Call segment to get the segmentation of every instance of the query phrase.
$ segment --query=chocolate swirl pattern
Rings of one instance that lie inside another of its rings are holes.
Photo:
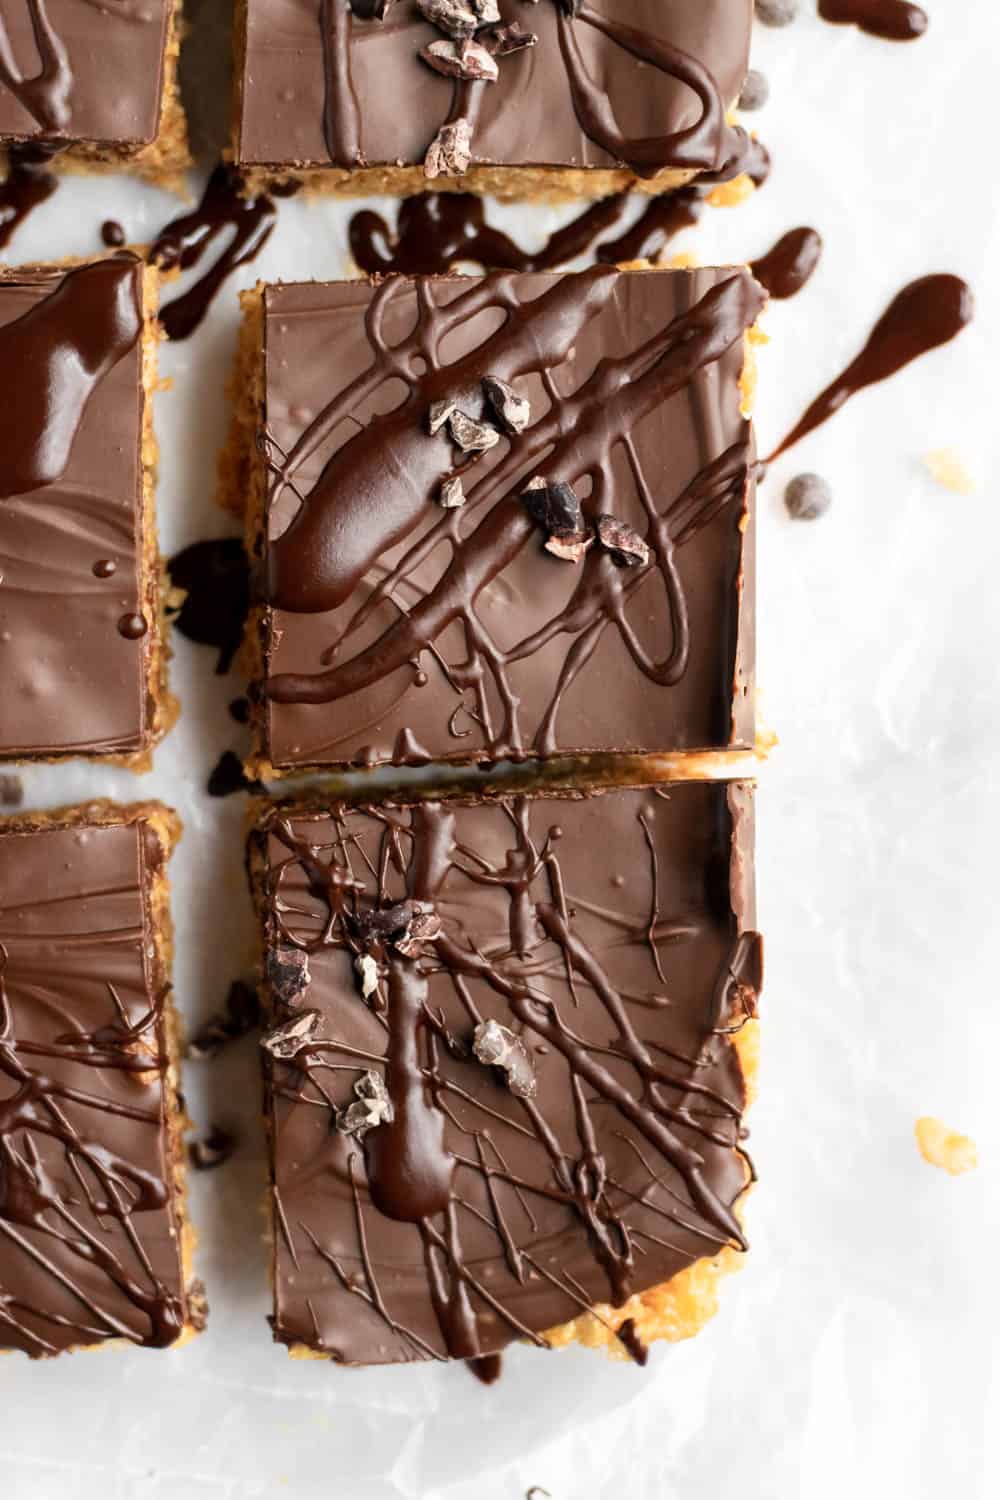
[[[270,1039],[277,1338],[349,1363],[483,1357],[520,1337],[545,1346],[545,1331],[598,1303],[620,1306],[699,1258],[745,1242],[733,1207],[752,1174],[740,1140],[745,1087],[733,1037],[752,1012],[760,982],[760,945],[753,924],[749,790],[740,784],[612,794],[581,800],[515,798],[489,805],[439,804],[308,813],[275,809],[255,841],[253,861],[267,933],[274,1027],[298,1026],[305,1039],[290,1052]],[[525,1060],[518,1083],[478,1058],[474,1036],[490,1020],[516,1035]],[[355,1131],[344,1120],[360,1079],[372,1072],[383,1082],[381,1123]],[[431,915],[423,938],[409,943],[390,931],[399,902],[417,902]]]
[[[146,890],[150,872],[163,858],[158,840],[143,824],[0,832],[0,1347],[42,1357],[116,1338],[161,1347],[176,1341],[187,1319],[178,1238],[165,1152],[165,981],[153,953]]]
[[[598,266],[576,277],[492,275],[474,283],[388,280],[377,286],[277,287],[266,291],[267,418],[263,444],[269,471],[265,635],[268,754],[275,765],[544,756],[567,750],[697,748],[747,742],[749,635],[739,631],[753,449],[748,425],[738,411],[744,337],[765,297],[747,273],[628,274]],[[604,548],[592,547],[579,565],[552,558],[520,495],[535,474],[576,487],[589,525],[610,512],[635,529],[650,550],[636,566],[624,567]],[[486,375],[519,384],[531,400],[532,422],[485,454],[460,460],[445,433],[429,434],[426,412],[444,398],[480,416]],[[330,333],[337,326],[338,370],[358,371],[304,427],[291,417],[331,381]],[[467,504],[444,511],[434,497],[453,467],[462,474]]]

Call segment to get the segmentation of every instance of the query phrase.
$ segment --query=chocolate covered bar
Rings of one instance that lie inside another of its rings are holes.
[[[170,998],[171,936],[166,862],[179,828],[173,813],[156,803],[127,807],[95,802],[79,809],[0,819],[0,1349],[41,1358],[117,1340],[160,1348],[175,1343],[204,1322],[203,1294],[190,1277],[191,1236],[185,1216],[176,1022]]]
[[[156,273],[128,254],[73,266],[0,267],[0,368],[5,374],[0,417],[0,760],[51,760],[75,755],[120,760],[139,770],[149,766],[151,748],[172,719],[176,707],[166,691],[166,661],[154,509],[155,443],[152,427],[152,397],[156,381]]]
[[[660,193],[702,174],[736,175],[747,147],[746,135],[726,119],[746,77],[753,0],[501,0],[238,0],[234,156],[256,189],[277,178],[324,192],[409,194],[433,185],[510,196],[598,196],[631,187]]]
[[[293,1352],[358,1365],[487,1356],[519,1338],[549,1348],[575,1339],[641,1355],[650,1340],[692,1335],[715,1310],[718,1278],[745,1247],[739,1203],[751,1177],[741,1122],[755,1065],[756,999],[761,981],[761,946],[754,924],[751,786],[690,783],[573,797],[515,797],[356,807],[322,802],[271,806],[251,838],[250,868],[264,935],[265,1056],[272,1169],[274,1335]]]
[[[85,170],[132,170],[164,187],[176,187],[189,161],[185,122],[176,75],[180,43],[181,0],[0,0],[0,155],[36,161],[50,159],[54,166]]]
[[[315,768],[727,749],[753,745],[753,439],[746,407],[746,342],[765,297],[746,270],[622,271],[603,265],[582,273],[372,280],[266,286],[248,295],[237,431],[246,465],[227,454],[227,474],[250,474],[245,491],[230,498],[249,513],[249,548],[260,560],[264,603],[251,622],[251,669],[257,675],[255,770],[265,776]]]

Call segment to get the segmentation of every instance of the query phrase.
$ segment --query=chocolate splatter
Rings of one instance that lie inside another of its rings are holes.
[[[192,544],[169,560],[168,570],[172,584],[187,594],[174,619],[174,627],[192,641],[217,648],[220,656],[215,671],[220,675],[227,672],[241,643],[250,602],[250,573],[248,560],[242,541],[237,538],[227,537]]]
[[[246,776],[240,756],[232,750],[226,750],[222,754],[209,776],[206,788],[209,796],[220,798],[232,795],[238,792],[256,792],[264,789],[262,784]]]
[[[187,1057],[200,1061],[214,1058],[229,1044],[246,1036],[258,1028],[260,1021],[259,997],[255,985],[239,979],[230,986],[223,1012],[215,1014],[202,1024],[188,1043]]]

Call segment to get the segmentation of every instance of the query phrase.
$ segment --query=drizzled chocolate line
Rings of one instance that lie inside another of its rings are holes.
[[[370,687],[429,649],[456,620],[463,628],[469,653],[466,663],[444,669],[454,691],[473,690],[475,717],[491,752],[523,753],[526,745],[507,669],[564,635],[573,638],[547,708],[542,704],[534,747],[539,754],[555,754],[559,704],[609,626],[618,632],[635,667],[660,688],[677,683],[686,671],[689,649],[687,610],[675,555],[729,505],[745,503],[749,474],[750,432],[708,464],[662,509],[649,489],[631,439],[641,420],[740,340],[763,306],[764,294],[747,276],[738,273],[710,290],[697,304],[626,356],[603,359],[573,395],[561,397],[524,432],[510,438],[505,455],[478,481],[466,470],[464,515],[474,517],[464,537],[450,511],[408,548],[353,613],[326,658],[332,660],[367,626],[382,601],[393,600],[434,546],[446,542],[452,555],[437,584],[408,605],[376,641],[323,672],[273,675],[265,689],[275,703],[326,704]],[[292,492],[302,500],[297,515],[268,549],[269,603],[291,613],[324,613],[347,601],[375,561],[425,523],[429,497],[451,465],[451,445],[445,433],[427,434],[422,414],[443,398],[472,410],[485,372],[508,382],[532,373],[548,379],[583,329],[609,302],[620,273],[598,267],[558,282],[532,302],[519,302],[515,277],[493,274],[439,308],[426,285],[418,283],[418,322],[411,336],[391,347],[384,337],[386,318],[404,283],[389,279],[374,292],[366,320],[373,364],[325,408],[274,469],[270,505]],[[603,547],[589,550],[570,601],[543,626],[504,651],[492,640],[474,608],[481,593],[540,534],[520,498],[522,480],[543,462],[547,484],[591,485],[584,512],[589,523],[613,508],[612,458],[623,453],[645,518],[649,560],[623,570]],[[402,377],[411,389],[407,401],[363,427],[334,454],[308,495],[295,489],[297,472],[335,427],[361,409],[387,380]],[[656,577],[667,600],[667,653],[656,661],[646,652],[626,613],[633,596]],[[439,351],[449,334],[489,308],[503,310],[505,325],[454,363],[443,363]],[[486,693],[491,679],[503,708],[497,724]]]
[[[640,176],[652,176],[666,165],[714,171],[722,168],[728,157],[737,155],[747,137],[743,129],[726,124],[726,104],[712,75],[698,60],[665,41],[606,17],[584,4],[569,10],[556,0],[559,6],[559,40],[577,118],[586,135],[609,154],[630,166]],[[665,135],[643,139],[626,137],[616,122],[612,101],[592,80],[585,67],[575,29],[580,23],[592,26],[644,64],[687,85],[697,95],[702,113],[691,127]]]
[[[39,71],[31,76],[23,76],[16,65],[5,20],[0,15],[0,85],[6,86],[24,108],[31,114],[43,131],[53,133],[65,130],[71,117],[69,101],[73,85],[73,77],[65,46],[50,22],[45,0],[26,0],[39,60]]]
[[[175,1342],[185,1323],[183,1298],[158,1275],[143,1227],[152,1223],[165,1238],[171,1199],[156,1143],[162,1130],[164,992],[147,989],[142,978],[146,932],[141,886],[112,884],[81,891],[89,915],[80,932],[66,903],[76,899],[44,884],[38,896],[37,874],[21,902],[0,907],[0,1347],[18,1348],[36,1358],[116,1337],[159,1347]],[[7,864],[31,844],[73,838],[75,830],[0,835],[0,858]],[[127,1156],[114,1148],[105,1122],[128,1121],[135,1146]],[[133,851],[141,829],[90,830],[92,840],[125,838]],[[115,855],[100,870],[111,881],[127,878]],[[86,1069],[100,1075],[91,1090],[80,1085]],[[107,974],[102,987],[91,976]],[[161,1162],[157,1171],[141,1163]]]
[[[430,803],[414,810],[337,808],[313,825],[275,813],[262,837],[273,841],[263,892],[270,943],[297,946],[308,955],[314,980],[299,1004],[320,1007],[319,1029],[294,1058],[271,1064],[278,1157],[274,1193],[279,1228],[303,1293],[285,1291],[279,1273],[276,1336],[361,1361],[374,1335],[351,1326],[350,1299],[357,1298],[396,1335],[405,1358],[477,1358],[520,1336],[542,1344],[541,1330],[599,1300],[622,1305],[633,1293],[721,1244],[746,1245],[730,1204],[749,1175],[738,1139],[742,1089],[705,1001],[672,1016],[671,983],[688,959],[701,974],[716,955],[721,992],[731,971],[759,984],[759,940],[716,912],[672,920],[657,904],[668,832],[645,829],[641,805],[634,811],[635,847],[608,851],[637,873],[647,867],[654,912],[635,909],[636,893],[598,906],[559,852],[564,806],[518,798],[486,814],[508,828],[505,851],[476,837],[477,811]],[[435,905],[444,929],[411,956],[376,947],[380,987],[365,1000],[349,981],[363,914],[392,904],[400,890]],[[520,1097],[492,1078],[469,1046],[473,1030],[489,1015],[514,1025],[529,1050],[549,1060],[536,1097]],[[362,1070],[383,1069],[393,1116],[365,1133],[361,1145],[310,1132],[310,1146],[297,1134],[317,1111],[333,1115]],[[332,1301],[307,1260],[310,1247],[346,1295]],[[614,977],[623,965],[646,976],[638,992]],[[586,823],[566,808],[575,825],[574,859],[581,858]],[[680,797],[717,803],[725,791],[702,789]],[[678,948],[664,978],[655,947]],[[311,1327],[300,1328],[295,1300],[307,1296]],[[544,1248],[557,1232],[566,1258]],[[281,1152],[288,1131],[298,1143]]]
[[[552,42],[558,46],[575,115],[586,138],[641,176],[652,176],[665,167],[717,171],[740,154],[747,138],[743,130],[726,122],[726,102],[711,71],[695,57],[659,37],[607,17],[588,5],[567,5],[561,0],[542,0],[556,8],[557,22]],[[579,29],[585,25],[601,33],[616,47],[636,60],[637,69],[646,67],[689,88],[698,99],[699,115],[690,126],[647,138],[629,136],[620,126],[612,99],[590,74],[580,46]],[[363,121],[351,69],[352,46],[374,28],[394,26],[391,14],[384,20],[377,8],[359,4],[351,6],[336,0],[320,0],[318,22],[322,39],[324,79],[324,139],[331,164],[350,169],[367,163],[363,142]],[[488,85],[483,80],[455,77],[450,107],[441,128],[466,120],[474,139]],[[492,33],[502,34],[514,19],[509,6],[502,6],[500,25],[485,25],[476,36],[489,50]],[[415,46],[412,66],[424,67]],[[504,68],[513,64],[500,56],[501,84]],[[362,31],[354,32],[355,14],[362,21]]]
[[[0,501],[58,481],[68,468],[72,447],[90,401],[102,380],[137,343],[143,321],[137,297],[134,256],[121,256],[81,266],[66,273],[51,294],[0,330],[0,366],[17,372],[17,379],[10,382],[0,409]]]

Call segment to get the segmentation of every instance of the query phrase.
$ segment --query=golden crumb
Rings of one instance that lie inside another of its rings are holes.
[[[959,1175],[975,1168],[978,1164],[978,1153],[975,1143],[970,1138],[950,1129],[938,1118],[923,1116],[915,1122],[915,1132],[918,1148],[925,1161],[953,1175]]]
[[[740,205],[749,199],[756,190],[756,184],[749,174],[743,173],[716,187],[707,195],[707,202],[714,207],[732,207]]]
[[[976,483],[954,449],[945,448],[927,452],[923,456],[923,463],[936,482],[949,491],[959,494],[973,494],[976,490]]]
[[[673,270],[696,269],[701,265],[699,259],[693,252],[687,251],[677,253],[664,263],[666,267]]]

